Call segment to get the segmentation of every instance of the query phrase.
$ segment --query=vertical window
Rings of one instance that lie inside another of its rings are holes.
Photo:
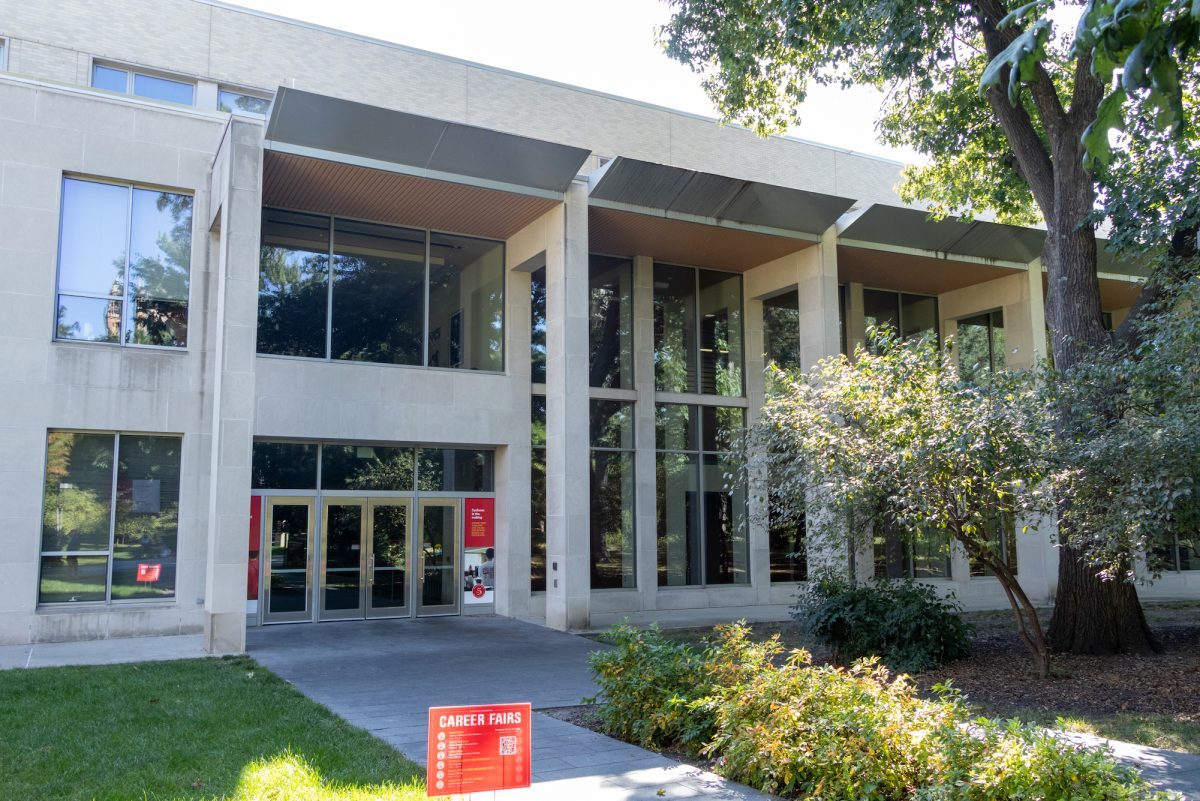
[[[456,235],[434,233],[430,236],[428,365],[476,370],[503,371],[503,325],[504,243]]]
[[[918,339],[925,336],[939,337],[937,297],[870,289],[863,289],[864,322],[866,327],[888,325],[896,335],[903,339]]]
[[[1002,310],[997,310],[957,321],[957,335],[955,346],[958,352],[960,369],[963,374],[969,376],[980,370],[996,371],[1005,368],[1005,342]]]
[[[590,363],[590,386],[595,387],[632,389],[632,328],[633,324],[632,303],[633,263],[629,260],[592,254],[589,259]]]
[[[186,195],[131,186],[64,178],[59,248],[56,338],[139,345],[183,347],[187,344],[191,246],[192,198]]]
[[[305,214],[267,208],[263,218],[258,317],[258,353],[392,364],[417,365],[495,371],[503,371],[503,294],[504,244],[500,242]]]
[[[235,112],[254,116],[265,117],[269,114],[272,103],[270,98],[244,92],[237,90],[221,87],[218,92],[218,110],[225,112]]]
[[[194,83],[147,73],[128,68],[98,64],[94,64],[92,72],[92,87],[157,100],[187,105],[194,105]]]
[[[988,547],[1002,562],[1013,575],[1017,575],[1018,566],[1015,539],[1015,526],[1013,518],[1009,515],[1000,515],[988,521],[985,531]],[[970,560],[970,573],[971,577],[994,576],[995,572],[973,556]]]
[[[1165,570],[1175,572],[1200,570],[1200,500],[1194,495],[1185,499],[1177,506],[1173,515],[1173,530],[1167,533],[1165,538],[1169,544],[1155,549],[1158,566]]]
[[[792,290],[763,301],[763,325],[764,363],[773,363],[781,369],[800,370],[801,360],[799,336],[799,296],[797,290]]]
[[[670,392],[694,392],[727,396],[742,396],[742,287],[740,275],[685,267],[656,264],[654,268],[654,312],[656,389]]]
[[[542,267],[531,272],[531,341],[530,353],[531,359],[531,383],[546,383],[547,337],[547,300],[546,269]]]
[[[920,531],[903,534],[890,526],[880,532],[875,533],[874,542],[875,576],[882,578],[947,578],[951,577],[950,538],[945,531]]]
[[[181,441],[179,437],[121,434],[104,434],[51,431],[48,435],[44,497],[39,602],[44,604],[159,599],[174,597],[177,544]]]
[[[0,38],[0,70],[6,70],[8,67],[7,55],[8,57],[8,45],[7,40]]]
[[[530,589],[535,592],[546,591],[546,521],[547,517],[546,494],[546,403],[545,396],[535,394],[532,398],[531,417],[531,546]]]
[[[634,476],[633,403],[607,400],[590,400],[591,471],[590,488],[591,589],[635,588],[634,557]]]
[[[709,584],[740,584],[749,583],[749,549],[746,514],[746,490],[729,449],[744,426],[744,410],[739,408],[667,404],[659,404],[656,410],[658,582],[661,587]]]
[[[252,448],[252,489],[317,489],[318,445],[310,443],[255,441]]]
[[[770,481],[767,495],[768,529],[770,560],[770,577],[772,583],[807,581],[806,520],[802,514],[798,516],[784,513],[782,506],[785,501],[770,488],[775,486],[775,481]]]

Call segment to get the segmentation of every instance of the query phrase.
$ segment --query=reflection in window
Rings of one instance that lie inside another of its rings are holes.
[[[656,388],[662,391],[679,392],[696,392],[727,396],[740,396],[742,392],[742,291],[740,275],[683,267],[656,264],[654,268],[654,313]]]
[[[174,597],[175,591],[181,441],[179,437],[80,433],[52,431],[48,435],[39,593],[39,603],[100,602]]]
[[[1172,516],[1173,523],[1172,530],[1165,532],[1163,538],[1168,544],[1155,549],[1151,567],[1176,572],[1200,570],[1200,499],[1194,494],[1178,501]]]
[[[430,236],[430,256],[428,365],[492,371],[503,371],[503,320],[504,246],[502,242],[435,233]]]
[[[157,100],[193,106],[195,87],[193,83],[140,72],[124,68],[94,64],[92,72],[92,87]]]
[[[874,539],[875,577],[899,579],[908,578],[949,578],[951,574],[950,537],[945,531],[924,531],[912,532],[905,535],[890,526],[876,533]]]
[[[489,450],[445,449],[422,448],[418,450],[417,478],[419,491],[474,492],[494,492],[493,475],[494,452]]]
[[[781,369],[799,370],[801,366],[801,359],[799,335],[799,297],[797,289],[763,300],[763,328],[764,362],[768,364],[773,363]]]
[[[272,101],[268,98],[225,88],[221,88],[218,93],[218,110],[225,112],[235,112],[254,116],[265,117],[269,114]]]
[[[546,383],[547,337],[546,321],[547,317],[547,289],[545,268],[541,267],[531,272],[531,383]]]
[[[985,534],[988,548],[1015,577],[1018,568],[1015,538],[1015,527],[1013,519],[1010,515],[1002,515],[988,521],[985,528]],[[995,572],[973,556],[970,560],[970,573],[971,577],[995,576]]]
[[[780,506],[784,501],[774,492],[768,491],[768,531],[770,558],[770,575],[772,583],[807,581],[806,522],[804,517],[793,519],[787,515],[780,514]]]
[[[591,470],[590,487],[591,589],[635,588],[634,525],[633,403],[592,399],[591,404]]]
[[[545,396],[536,395],[532,396],[531,418],[531,556],[530,591],[546,591],[546,520],[547,516],[546,495],[546,413]]]
[[[590,387],[632,389],[632,299],[633,265],[631,260],[592,254],[589,259]]]
[[[955,345],[958,355],[960,370],[964,376],[971,376],[981,370],[993,371],[1004,369],[1006,365],[1005,352],[1005,339],[1002,312],[998,310],[958,320]]]
[[[191,246],[192,198],[188,195],[68,178],[63,183],[59,252],[56,337],[62,339],[144,345],[183,347],[187,345]]]
[[[656,408],[658,585],[749,584],[749,552],[746,489],[733,456],[726,450],[744,424],[744,411],[740,408],[661,404]]]
[[[268,209],[264,211],[260,263],[258,353],[408,365],[420,365],[494,371],[503,371],[503,314],[504,246],[502,242],[338,219],[332,223],[329,217]]]
[[[315,490],[317,485],[318,445],[310,443],[276,442],[254,441],[252,451],[252,489],[304,489]]]
[[[414,485],[415,452],[413,448],[390,447],[367,445],[343,445],[327,444],[321,447],[321,488],[327,490],[401,491],[411,492]]]
[[[340,220],[336,220],[334,232],[331,357],[335,359],[394,364],[420,365],[423,359],[422,334],[424,329],[425,235],[424,231]]]
[[[937,297],[872,289],[863,289],[864,327],[887,325],[903,339],[917,339],[931,335],[936,339],[939,335]]]

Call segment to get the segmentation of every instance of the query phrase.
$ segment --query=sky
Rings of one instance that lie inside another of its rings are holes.
[[[607,0],[597,3],[574,0],[434,0],[232,0],[238,5],[599,91],[715,118],[719,116],[700,86],[700,77],[666,56],[655,42],[655,30],[669,19],[669,7],[660,0]],[[916,153],[883,146],[874,139],[874,123],[880,103],[880,93],[862,86],[847,91],[815,86],[801,111],[802,123],[788,133],[801,138],[900,161],[915,161]]]

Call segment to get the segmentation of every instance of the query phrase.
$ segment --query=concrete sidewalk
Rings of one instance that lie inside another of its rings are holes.
[[[129,638],[0,646],[0,670],[4,669],[129,663],[133,662],[199,658],[209,656],[203,649],[202,635],[197,634],[157,637]]]
[[[587,655],[601,646],[593,641],[505,617],[462,617],[265,627],[248,632],[248,649],[252,657],[355,726],[367,729],[418,763],[425,764],[428,707],[432,706],[530,702],[534,709],[576,705],[598,692],[587,667]],[[504,798],[557,800],[568,798],[631,801],[671,798],[709,798],[761,800],[769,796],[714,775],[542,714],[533,715],[532,788],[505,792]]]

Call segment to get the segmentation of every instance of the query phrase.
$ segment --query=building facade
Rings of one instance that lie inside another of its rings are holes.
[[[767,362],[803,368],[862,342],[867,324],[888,320],[904,335],[958,336],[967,359],[1023,367],[1045,356],[1041,232],[983,222],[929,221],[894,195],[901,165],[795,139],[757,136],[710,120],[205,0],[125,0],[44,4],[0,0],[0,303],[10,324],[0,337],[4,521],[0,534],[0,644],[200,632],[212,653],[243,651],[247,625],[493,612],[575,631],[630,620],[692,621],[781,616],[807,572],[802,532],[773,525],[758,491],[726,484],[732,439],[762,404]],[[1003,592],[960,553],[933,542],[909,547],[880,534],[874,551],[854,555],[860,574],[919,577],[954,590],[968,607],[1003,607]],[[1057,573],[1050,524],[1031,535],[997,529],[1031,598],[1048,603]],[[1200,556],[1179,547],[1175,570],[1142,591],[1149,597],[1195,597],[1200,590]],[[1105,308],[1117,323],[1139,289],[1138,271],[1106,260],[1100,272]]]

